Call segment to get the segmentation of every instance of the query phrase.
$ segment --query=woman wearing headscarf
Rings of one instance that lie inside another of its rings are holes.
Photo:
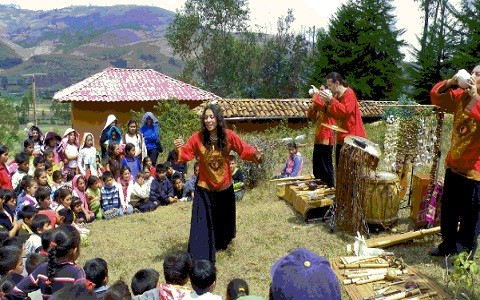
[[[108,140],[107,133],[110,129],[112,126],[116,126],[118,122],[117,117],[116,119],[115,115],[112,114],[107,117],[104,127],[101,132],[101,136],[99,142],[100,143],[102,159],[105,160],[107,155]]]
[[[158,119],[150,112],[148,112],[143,115],[142,119],[142,123],[141,132],[144,138],[145,144],[146,144],[147,154],[150,158],[153,164],[156,165],[157,160],[159,153],[163,153],[163,148],[160,141],[160,135],[159,131],[160,131]]]

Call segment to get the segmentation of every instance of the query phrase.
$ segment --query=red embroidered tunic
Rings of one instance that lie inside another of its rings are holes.
[[[326,115],[326,105],[324,101],[320,99],[320,95],[317,93],[315,93],[312,100],[312,105],[308,108],[307,113],[308,117],[314,120],[315,124],[315,132],[314,141],[316,144],[333,145],[333,132],[331,129],[321,125],[321,123],[324,123],[332,125],[335,124],[335,120],[331,117]]]
[[[335,96],[328,108],[328,114],[334,118],[338,126],[343,129],[349,131],[346,133],[338,132],[338,143],[343,144],[345,136],[352,135],[362,137],[367,137],[365,131],[361,117],[361,113],[359,109],[359,105],[355,93],[349,86],[339,100]]]
[[[221,191],[229,187],[233,183],[232,176],[229,166],[229,153],[232,150],[238,153],[241,159],[256,162],[258,163],[255,154],[256,148],[243,142],[238,135],[231,130],[226,129],[227,143],[227,151],[219,151],[215,144],[209,152],[203,144],[201,131],[199,131],[193,134],[188,140],[185,145],[178,149],[178,162],[180,163],[189,161],[197,157],[199,164],[198,186],[202,187],[209,190]]]
[[[474,180],[480,181],[480,102],[470,101],[472,100],[467,91],[460,88],[445,88],[446,80],[436,84],[432,89],[430,93],[432,103],[441,107],[454,114],[454,120],[452,130],[451,145],[446,160],[446,165],[455,172]]]

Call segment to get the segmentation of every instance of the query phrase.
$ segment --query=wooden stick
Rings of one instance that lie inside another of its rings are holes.
[[[418,288],[411,290],[398,293],[399,294],[394,294],[390,296],[385,297],[383,300],[395,300],[404,299],[408,297],[420,294],[421,292],[419,288]]]
[[[308,180],[315,179],[310,175],[301,175],[303,176],[290,177],[278,178],[269,180],[269,182],[276,182],[289,181],[304,180]]]
[[[406,298],[406,300],[416,300],[431,299],[429,298],[433,297],[437,296],[437,292],[436,291],[432,291],[416,297]]]
[[[390,267],[390,264],[388,263],[356,263],[358,264],[352,263],[354,264],[339,264],[339,269],[351,269],[370,268],[385,268]]]

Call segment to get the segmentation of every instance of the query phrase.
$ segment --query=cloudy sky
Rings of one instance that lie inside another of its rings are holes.
[[[296,30],[313,26],[320,27],[326,27],[332,14],[334,14],[340,5],[347,0],[249,0],[250,11],[251,15],[251,23],[261,25],[275,33],[277,17],[286,15],[288,8],[292,8],[294,15],[296,19],[293,25]],[[16,4],[25,9],[42,10],[46,10],[74,5],[95,5],[100,6],[122,4],[132,4],[157,6],[174,11],[181,8],[185,0],[111,0],[107,1],[87,0],[64,0],[60,1],[56,0],[0,0],[0,4]],[[401,37],[409,43],[418,46],[416,35],[420,35],[422,24],[421,13],[417,6],[419,1],[409,0],[393,0],[393,4],[396,8],[395,13],[397,17],[397,28],[402,28],[406,29],[406,33]]]

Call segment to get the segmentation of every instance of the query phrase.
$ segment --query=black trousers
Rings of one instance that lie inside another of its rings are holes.
[[[312,160],[314,177],[321,180],[326,183],[329,187],[333,187],[334,183],[333,170],[332,156],[333,146],[329,145],[318,144],[314,144],[313,156]]]
[[[447,168],[445,176],[444,187],[441,206],[441,232],[443,241],[439,246],[442,252],[452,254],[460,251],[475,252],[478,246],[477,238],[480,232],[480,182],[469,179]],[[460,221],[460,226],[457,232],[458,221]]]
[[[149,150],[147,150],[147,154],[150,158],[154,167],[157,165],[157,159],[159,155],[159,152],[157,148]]]

